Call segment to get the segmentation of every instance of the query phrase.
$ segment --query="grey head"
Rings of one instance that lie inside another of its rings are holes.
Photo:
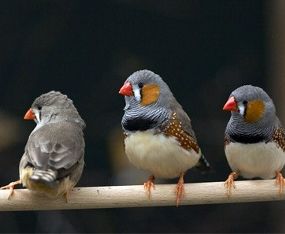
[[[122,120],[122,125],[124,130],[128,131],[145,130],[157,128],[163,124],[169,117],[172,113],[175,108],[182,109],[179,103],[177,102],[168,86],[162,79],[160,76],[149,70],[140,70],[135,72],[127,78],[119,93],[125,96],[125,113]]]
[[[274,104],[272,100],[268,95],[262,88],[250,85],[245,85],[238,88],[231,93],[230,96],[223,109],[227,111],[231,111],[231,117],[226,128],[226,136],[228,136],[233,140],[238,142],[247,143],[254,143],[262,141],[268,141],[272,135],[273,131],[280,125],[280,123],[276,115],[276,112]]]
[[[50,92],[43,94],[35,99],[30,109],[34,115],[34,119],[37,124],[41,124],[53,122],[68,121],[73,122],[79,125],[82,129],[85,128],[85,123],[79,114],[73,103],[73,101],[63,94],[57,91],[50,91]]]

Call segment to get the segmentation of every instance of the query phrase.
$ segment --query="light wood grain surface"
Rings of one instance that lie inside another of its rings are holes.
[[[166,206],[175,206],[175,185],[155,185],[155,190],[153,190],[151,199],[149,200],[142,186],[144,185],[92,187],[87,187],[75,188],[70,194],[67,204],[63,198],[53,200],[42,195],[36,194],[26,189],[16,189],[10,200],[7,199],[9,192],[8,190],[0,190],[0,211],[16,211],[39,210],[53,210],[76,209],[120,208],[129,207],[143,207]],[[251,180],[249,181],[236,181],[236,189],[234,189],[230,198],[227,197],[223,182],[193,183],[185,184],[185,196],[180,205],[214,204],[223,203],[252,202],[285,200],[284,193],[280,195],[274,180]]]

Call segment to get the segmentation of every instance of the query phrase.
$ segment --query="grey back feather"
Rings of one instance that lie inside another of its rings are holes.
[[[32,166],[35,170],[35,172],[31,178],[31,179],[49,182],[53,180],[68,176],[77,168],[82,168],[78,174],[79,178],[83,169],[82,164],[84,164],[84,151],[85,145],[83,131],[85,124],[74,106],[72,101],[64,95],[59,92],[52,91],[42,95],[35,100],[32,105],[32,108],[37,108],[41,107],[40,111],[41,111],[42,118],[47,120],[40,123],[30,135],[25,148],[25,152],[20,164],[20,167]]]

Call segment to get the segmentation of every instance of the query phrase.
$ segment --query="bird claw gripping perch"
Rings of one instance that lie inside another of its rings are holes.
[[[236,188],[234,180],[238,177],[238,173],[234,172],[230,173],[230,174],[224,184],[224,185],[226,189],[226,193],[228,198],[232,195],[232,189],[235,189]]]
[[[176,206],[178,207],[180,202],[184,196],[185,195],[184,184],[184,174],[183,172],[180,176],[179,180],[176,186]]]
[[[12,182],[5,186],[2,186],[1,189],[9,189],[10,191],[8,198],[8,201],[14,193],[14,186],[19,185],[17,184],[21,184],[21,180],[17,180],[17,181]]]
[[[279,195],[281,195],[283,193],[285,184],[285,180],[282,174],[283,173],[277,172],[276,173],[276,184],[279,185]]]
[[[154,182],[155,178],[154,176],[150,176],[146,182],[144,184],[144,188],[148,196],[149,201],[151,198],[151,189],[155,189]]]

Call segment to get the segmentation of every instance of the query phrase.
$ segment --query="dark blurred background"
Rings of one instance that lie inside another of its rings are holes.
[[[149,174],[138,170],[129,164],[124,154],[122,133],[120,123],[123,114],[124,100],[117,92],[127,77],[136,70],[147,68],[162,76],[192,119],[192,123],[202,149],[215,171],[205,176],[194,170],[187,172],[186,182],[224,181],[230,171],[223,152],[223,133],[230,114],[222,112],[222,107],[232,90],[243,84],[253,84],[264,88],[274,99],[279,115],[284,123],[285,113],[285,92],[281,90],[285,85],[285,28],[284,24],[285,1],[281,0],[264,1],[252,0],[216,0],[176,0],[153,1],[123,0],[93,1],[61,0],[34,0],[32,1],[4,1],[0,3],[0,161],[1,168],[0,181],[2,185],[18,178],[18,164],[23,152],[26,141],[35,124],[30,122],[24,122],[23,115],[37,96],[51,90],[58,90],[66,94],[72,99],[87,124],[85,132],[86,140],[86,166],[79,186],[143,184]],[[148,208],[115,209],[39,212],[0,212],[0,232],[7,232],[270,232],[285,232],[284,213],[285,207],[284,202],[212,205]],[[160,183],[177,183],[173,181],[160,181]]]

